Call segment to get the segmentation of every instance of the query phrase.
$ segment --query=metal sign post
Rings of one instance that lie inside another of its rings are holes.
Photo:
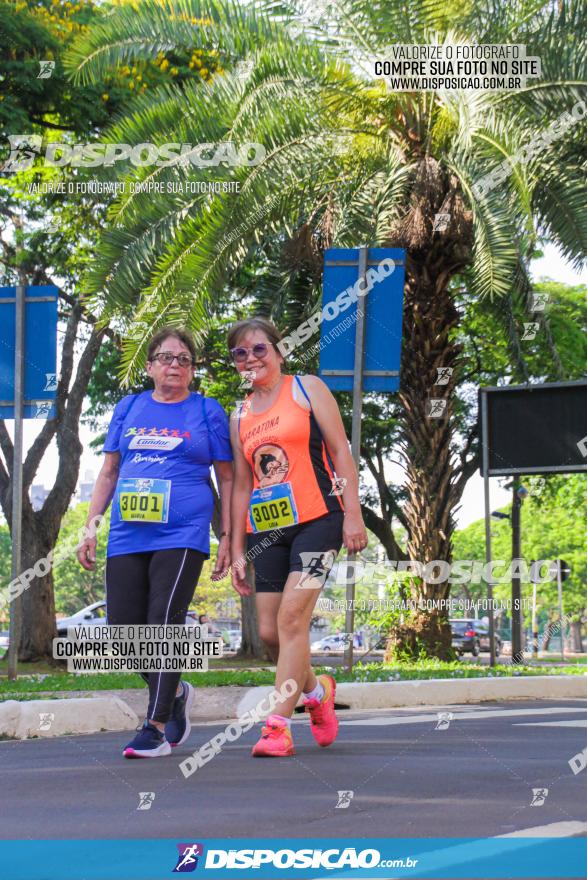
[[[22,544],[22,478],[23,466],[22,462],[23,442],[24,370],[25,322],[25,305],[26,287],[21,285],[16,287],[16,305],[14,379],[14,410],[15,426],[13,452],[12,531],[12,559],[11,580],[17,578],[21,570]],[[21,597],[17,596],[10,604],[10,615],[8,661],[8,678],[12,680],[17,678],[17,663],[21,624]]]
[[[490,508],[489,468],[484,463],[483,467],[484,475],[484,498],[485,520],[486,569],[492,571],[490,564],[492,560]],[[487,593],[489,607],[488,611],[489,625],[490,655],[490,667],[496,666],[495,643],[495,628],[493,602],[493,584],[491,573],[486,579]],[[482,430],[482,460],[486,462],[488,451],[487,397],[483,394],[480,399]]]
[[[365,339],[365,301],[362,297],[357,302],[357,311],[354,360],[353,391],[351,440],[351,451],[358,475],[360,469],[361,418],[362,414],[364,345]],[[356,572],[356,553],[347,553],[346,613],[345,618],[345,630],[348,640],[345,646],[345,664],[347,671],[352,672],[353,660],[355,576]],[[364,285],[367,268],[367,246],[362,246],[359,250],[359,260],[358,273],[359,281]],[[348,576],[349,563],[352,568],[352,574],[350,580]]]
[[[11,525],[12,545],[12,580],[17,579],[22,569],[23,420],[54,418],[57,392],[57,313],[58,289],[53,285],[20,287],[0,287],[0,419],[15,420],[12,471]],[[21,624],[21,599],[18,595],[10,603],[10,618],[8,660],[8,678],[17,678],[17,663]]]
[[[352,391],[352,413],[351,450],[357,473],[360,472],[361,424],[364,392],[387,393],[398,390],[402,332],[403,294],[405,275],[405,249],[371,248],[365,245],[357,248],[333,248],[325,251],[324,262],[320,359],[319,375],[332,391]],[[351,672],[353,664],[354,604],[356,577],[356,554],[347,554],[345,630],[348,638],[344,658],[346,669]]]

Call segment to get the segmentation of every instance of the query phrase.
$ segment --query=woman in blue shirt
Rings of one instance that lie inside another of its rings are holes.
[[[147,351],[147,372],[154,383],[154,390],[124,397],[116,406],[104,446],[105,461],[96,482],[88,513],[88,522],[103,514],[112,500],[112,511],[107,553],[106,578],[107,621],[109,625],[150,624],[183,624],[205,559],[209,557],[209,534],[213,508],[213,495],[210,483],[210,465],[214,466],[222,509],[220,542],[212,580],[225,576],[230,564],[230,499],[233,476],[232,457],[227,416],[218,401],[190,391],[195,361],[195,345],[189,332],[165,327],[152,338]],[[146,722],[122,753],[129,758],[162,756],[187,739],[190,731],[189,713],[195,694],[190,684],[180,681],[180,672],[142,674],[149,687],[149,703]],[[88,538],[78,549],[78,560],[89,571],[95,566],[96,538]]]

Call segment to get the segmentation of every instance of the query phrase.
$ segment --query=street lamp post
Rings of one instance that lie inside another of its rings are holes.
[[[522,641],[521,587],[519,563],[515,562],[521,558],[521,506],[529,491],[520,483],[518,478],[514,477],[511,483],[507,484],[505,488],[512,488],[513,492],[512,503],[512,511],[511,515],[496,511],[491,512],[491,516],[497,519],[510,519],[512,527],[512,562],[514,562],[516,574],[512,574],[512,663],[519,663],[523,660]]]

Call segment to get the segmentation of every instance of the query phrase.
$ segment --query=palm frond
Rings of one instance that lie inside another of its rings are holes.
[[[242,5],[236,0],[143,0],[136,4],[122,4],[106,16],[102,23],[95,24],[69,49],[64,58],[64,66],[76,83],[86,83],[103,77],[109,69],[140,59],[153,59],[160,51],[167,52],[178,48],[193,49],[221,46],[226,57],[233,60],[243,57],[261,43],[270,43],[282,29],[268,17],[258,14],[254,4]]]

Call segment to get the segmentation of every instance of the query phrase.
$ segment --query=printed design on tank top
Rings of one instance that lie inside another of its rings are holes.
[[[289,471],[289,459],[284,449],[277,444],[265,443],[256,448],[252,454],[253,466],[260,488],[284,482]]]
[[[278,427],[280,421],[279,416],[274,418],[265,420],[254,428],[247,430],[241,438],[241,442],[243,445],[247,443],[249,439],[257,435],[271,430],[274,432]],[[249,414],[249,413],[253,416],[257,415],[251,412],[251,398],[248,398],[242,403],[247,405],[244,412],[240,413],[241,418]]]

